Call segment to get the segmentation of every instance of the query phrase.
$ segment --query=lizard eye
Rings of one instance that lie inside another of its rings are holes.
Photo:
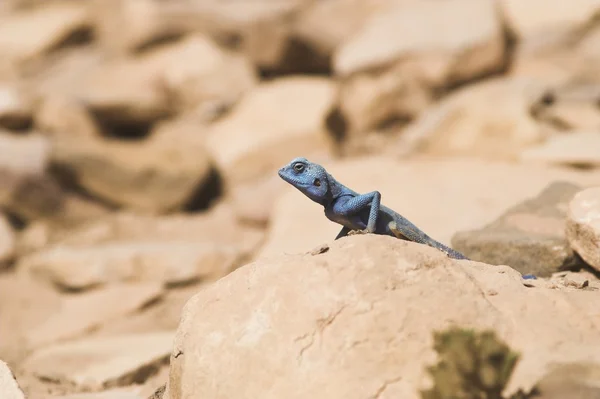
[[[320,179],[316,178],[315,177],[313,184],[315,186],[320,187],[321,184]]]
[[[301,163],[297,163],[293,165],[293,167],[294,171],[298,172],[298,173],[303,171],[305,166]]]

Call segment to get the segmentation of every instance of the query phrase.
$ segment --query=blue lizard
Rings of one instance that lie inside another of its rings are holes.
[[[343,226],[336,239],[355,233],[366,233],[387,235],[406,240],[428,245],[441,251],[455,259],[468,259],[466,256],[444,245],[430,237],[401,215],[389,208],[381,205],[381,194],[377,191],[361,194],[353,191],[334,179],[322,166],[311,162],[302,157],[297,157],[278,171],[279,176],[284,180],[296,188],[313,201],[323,206],[327,218]]]

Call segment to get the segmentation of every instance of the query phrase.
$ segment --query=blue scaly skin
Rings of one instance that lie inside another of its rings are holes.
[[[406,240],[428,245],[445,253],[451,258],[458,259],[467,259],[464,255],[444,245],[430,237],[405,218],[391,209],[381,205],[381,194],[377,190],[364,194],[360,194],[348,188],[334,179],[323,167],[299,156],[278,171],[279,176],[284,180],[296,188],[313,201],[323,206],[328,219],[343,226],[336,239],[352,234],[365,233],[387,235]]]

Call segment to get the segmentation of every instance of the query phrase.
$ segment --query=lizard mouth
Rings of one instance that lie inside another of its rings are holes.
[[[285,168],[281,168],[278,172],[278,174],[284,181],[289,182],[290,182],[290,180],[288,176],[287,176],[285,172]]]

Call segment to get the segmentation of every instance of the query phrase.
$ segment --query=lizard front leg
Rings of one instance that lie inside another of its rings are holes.
[[[333,209],[334,213],[345,217],[357,214],[368,206],[370,209],[367,225],[365,232],[368,233],[375,233],[380,207],[381,194],[377,191],[373,191],[368,193],[352,197],[347,197],[347,199],[339,198],[337,202],[334,204]]]

